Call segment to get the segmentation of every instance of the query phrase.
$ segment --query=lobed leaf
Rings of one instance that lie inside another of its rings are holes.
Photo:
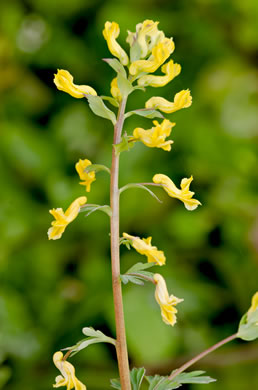
[[[89,106],[95,115],[111,120],[114,126],[116,122],[116,117],[113,111],[112,111],[106,106],[100,96],[93,96],[88,94],[84,94],[87,99],[89,103]]]

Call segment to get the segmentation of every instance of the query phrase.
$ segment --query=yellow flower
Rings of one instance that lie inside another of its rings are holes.
[[[119,35],[120,31],[119,25],[117,23],[108,21],[105,23],[105,27],[103,31],[103,35],[106,41],[110,52],[116,57],[120,60],[123,65],[127,65],[129,61],[128,57],[126,53],[117,42],[116,39]]]
[[[62,235],[65,230],[66,226],[74,220],[77,216],[80,210],[80,207],[86,203],[88,199],[84,196],[78,198],[74,201],[72,203],[66,211],[65,214],[62,208],[53,209],[48,212],[54,216],[55,220],[51,223],[52,227],[48,229],[48,238],[54,240],[61,238]]]
[[[111,83],[111,93],[114,98],[119,102],[122,100],[122,95],[118,87],[117,78],[117,77],[113,79]]]
[[[153,178],[153,182],[157,184],[161,184],[166,192],[167,192],[169,196],[176,198],[182,201],[187,209],[189,210],[193,210],[197,208],[201,204],[198,200],[194,199],[191,197],[195,194],[189,190],[190,183],[191,183],[193,179],[192,175],[190,178],[183,178],[180,185],[182,189],[178,189],[173,182],[169,177],[163,174],[156,174]]]
[[[168,292],[165,280],[164,279],[160,274],[154,274],[153,278],[156,284],[155,297],[156,300],[160,306],[162,319],[168,325],[174,326],[176,322],[176,316],[177,310],[174,306],[183,301],[183,299],[180,299],[172,295],[169,295]]]
[[[66,92],[72,96],[76,98],[85,98],[84,94],[89,94],[95,96],[97,95],[96,91],[91,87],[86,85],[77,85],[73,83],[73,77],[68,71],[64,70],[59,70],[59,68],[57,74],[54,75],[54,82],[57,88],[62,91]]]
[[[173,60],[170,60],[169,62],[163,65],[161,69],[164,74],[165,72],[165,76],[146,75],[139,78],[138,81],[138,85],[143,86],[161,87],[164,86],[174,79],[180,72],[182,67],[178,64],[174,64]]]
[[[150,53],[152,49],[157,43],[165,38],[164,32],[158,30],[157,26],[159,22],[154,22],[151,20],[145,20],[144,22],[136,25],[136,33],[131,33],[133,32],[128,31],[128,36],[126,40],[132,47],[135,42],[137,42],[140,48],[141,53],[140,54],[140,58],[144,58]]]
[[[149,263],[154,262],[158,265],[162,266],[163,265],[165,264],[166,259],[163,251],[157,250],[157,247],[151,245],[151,241],[152,237],[148,237],[147,239],[141,239],[138,237],[132,236],[126,233],[123,233],[123,237],[131,241],[132,241],[132,245],[135,250],[139,253],[143,255],[146,255]]]
[[[53,359],[55,366],[58,368],[62,375],[58,375],[56,378],[56,383],[52,386],[56,388],[63,386],[67,386],[67,390],[75,389],[76,390],[86,390],[86,386],[76,378],[75,373],[75,369],[73,365],[67,361],[63,361],[63,353],[59,351],[54,354]]]
[[[252,313],[258,309],[258,292],[257,292],[253,295],[252,299],[251,306],[248,311],[247,313],[247,317],[249,317],[251,313]]]
[[[79,183],[82,185],[85,185],[86,187],[86,191],[90,193],[90,189],[91,183],[95,181],[95,173],[94,171],[87,173],[85,171],[86,167],[92,164],[90,160],[84,159],[86,160],[82,160],[80,159],[76,164],[75,166],[76,170],[78,173],[81,180],[83,180],[84,181]]]
[[[141,72],[152,73],[156,71],[166,60],[174,50],[175,46],[173,41],[172,40],[172,39],[165,38],[155,46],[153,48],[151,57],[147,60],[138,60],[133,62],[130,66],[129,70],[130,74],[135,75]]]
[[[171,102],[161,97],[153,97],[148,100],[145,104],[145,107],[149,109],[158,109],[163,112],[168,113],[172,113],[183,108],[186,108],[192,105],[192,97],[189,90],[183,90],[176,94],[174,98],[174,102]]]
[[[155,126],[148,130],[145,130],[141,128],[138,128],[134,129],[133,134],[134,138],[143,142],[146,146],[150,147],[154,147],[161,148],[166,151],[170,151],[171,149],[171,145],[173,142],[172,140],[166,141],[165,140],[166,137],[170,135],[172,127],[176,125],[173,123],[166,119],[165,118],[161,124],[159,124],[157,120],[152,121]]]

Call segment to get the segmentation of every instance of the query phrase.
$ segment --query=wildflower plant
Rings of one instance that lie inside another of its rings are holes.
[[[126,112],[127,98],[139,89],[143,91],[148,87],[162,87],[172,81],[181,71],[181,66],[169,58],[176,47],[172,38],[167,38],[163,31],[159,30],[158,23],[147,19],[142,23],[137,24],[135,33],[129,31],[126,41],[129,46],[129,54],[121,47],[117,40],[120,32],[119,25],[114,22],[106,22],[103,32],[109,50],[114,57],[103,59],[115,71],[115,76],[111,82],[111,96],[100,96],[91,86],[74,84],[72,75],[66,70],[58,70],[54,77],[54,82],[57,88],[78,99],[86,99],[94,114],[111,121],[114,127],[114,133],[112,149],[112,164],[110,168],[100,164],[93,163],[84,156],[74,165],[80,179],[80,185],[85,186],[85,191],[89,193],[99,171],[106,171],[110,176],[110,205],[88,204],[86,195],[75,199],[65,212],[60,208],[49,210],[55,219],[48,231],[48,239],[53,240],[61,238],[67,226],[81,213],[90,213],[99,210],[107,214],[110,220],[111,260],[116,336],[115,340],[99,331],[89,327],[83,328],[82,332],[86,337],[79,341],[73,347],[63,348],[67,351],[64,356],[61,350],[55,353],[53,359],[61,374],[57,376],[54,387],[65,387],[68,389],[83,390],[87,388],[75,375],[75,368],[67,359],[93,344],[102,342],[114,345],[117,355],[119,378],[111,380],[111,386],[116,389],[129,390],[139,390],[144,380],[149,390],[167,390],[177,388],[186,383],[209,383],[215,380],[203,375],[204,371],[183,372],[189,367],[204,356],[237,337],[247,340],[253,340],[258,337],[258,292],[254,295],[251,307],[241,319],[238,332],[219,342],[186,363],[181,367],[165,376],[147,376],[144,368],[133,368],[130,372],[129,368],[122,295],[122,284],[133,283],[142,285],[146,282],[154,283],[154,295],[161,311],[161,317],[165,324],[172,327],[177,323],[178,305],[184,300],[169,293],[165,280],[161,274],[150,272],[150,268],[156,266],[165,266],[166,257],[163,251],[152,245],[152,237],[142,238],[124,232],[120,235],[119,226],[119,208],[120,194],[130,188],[140,188],[149,192],[154,198],[159,199],[149,187],[160,187],[171,197],[182,201],[187,211],[193,211],[201,204],[199,200],[195,199],[190,187],[193,177],[182,178],[179,189],[169,177],[162,173],[155,173],[151,182],[130,183],[119,189],[119,158],[121,153],[132,149],[136,142],[142,142],[145,146],[170,151],[174,140],[168,139],[175,124],[162,114],[171,114],[177,111],[191,106],[192,98],[189,89],[180,91],[170,101],[155,95],[145,102],[145,107]],[[143,256],[143,262],[135,264],[124,275],[120,274],[120,247],[123,243],[128,249],[133,248]],[[155,120],[145,129],[138,127],[132,130],[132,135],[127,135],[123,129],[124,121],[133,114]],[[110,109],[106,104],[110,104]]]

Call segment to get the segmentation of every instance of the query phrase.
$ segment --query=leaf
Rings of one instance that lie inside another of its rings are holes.
[[[80,208],[80,212],[86,212],[85,218],[86,217],[87,217],[92,213],[99,210],[105,213],[110,217],[112,216],[112,211],[110,206],[106,205],[105,205],[87,204]]]
[[[166,376],[167,377],[156,375],[153,377],[149,376],[145,376],[148,381],[150,386],[149,386],[148,390],[170,390],[179,388],[181,385],[181,384],[174,380],[171,380]]]
[[[85,94],[85,96],[87,99],[89,103],[89,106],[95,115],[111,120],[111,121],[115,126],[116,122],[116,117],[113,111],[112,111],[106,106],[100,96],[93,96],[89,94]]]
[[[248,341],[255,340],[258,336],[258,309],[255,310],[255,311],[248,314],[246,312],[241,318],[237,335],[240,338],[246,341]]]
[[[124,67],[120,62],[120,61],[114,58],[104,58],[103,61],[105,62],[115,70],[118,74],[122,74],[125,78],[127,76],[126,71]]]
[[[139,285],[144,285],[144,282],[139,278],[135,276],[131,275],[123,274],[125,275],[120,275],[121,281],[125,284],[127,284],[129,282]]]
[[[113,386],[113,388],[121,390],[121,386],[120,381],[119,379],[112,379],[110,380],[111,386],[112,388]]]
[[[119,73],[117,77],[117,81],[118,87],[123,97],[128,96],[134,89],[131,83],[127,78],[126,76],[125,76],[121,73]]]
[[[132,390],[139,390],[141,386],[146,370],[142,367],[143,368],[133,368],[130,373],[130,378],[132,386]]]
[[[137,263],[130,268],[127,272],[128,273],[133,273],[141,271],[145,269],[147,269],[156,265],[157,265],[156,262],[148,263],[144,263],[141,262]]]
[[[140,188],[146,191],[160,203],[162,203],[162,202],[149,188],[144,185],[140,183],[130,183],[124,186],[120,189],[120,194],[127,189],[132,188]]]
[[[116,155],[118,155],[122,152],[124,151],[128,151],[134,146],[134,142],[130,142],[128,141],[132,138],[129,136],[126,135],[128,134],[124,134],[122,137],[121,142],[117,144],[113,144],[113,147],[114,145]]]
[[[135,40],[135,41],[131,47],[130,50],[130,58],[131,62],[133,62],[139,60],[141,55],[141,48],[137,40]]]
[[[206,384],[217,381],[214,379],[208,376],[200,376],[206,371],[191,371],[193,372],[186,373],[182,373],[176,376],[174,379],[178,382],[182,384],[192,383],[205,384]]]
[[[137,110],[134,110],[129,112],[125,114],[125,118],[127,118],[134,114],[140,116],[145,117],[151,119],[156,117],[159,118],[164,118],[164,116],[159,111],[152,109],[141,109]]]
[[[110,103],[115,107],[119,107],[119,102],[114,98],[109,96],[105,96],[101,95],[103,96],[99,96],[104,100],[110,101],[108,102]]]
[[[93,171],[97,173],[97,172],[101,171],[105,171],[109,173],[110,175],[110,169],[104,165],[98,164],[92,164],[88,166],[84,169],[84,172],[88,173]]]

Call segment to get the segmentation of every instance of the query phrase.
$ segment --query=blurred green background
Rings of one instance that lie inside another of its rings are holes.
[[[121,197],[121,230],[143,237],[152,236],[154,244],[167,255],[167,266],[156,270],[165,276],[170,292],[186,300],[179,306],[178,323],[173,329],[161,321],[159,308],[154,299],[154,288],[150,284],[143,287],[128,285],[123,288],[131,367],[146,365],[149,373],[165,374],[204,349],[236,331],[239,319],[250,305],[250,300],[258,285],[257,134],[255,105],[257,98],[255,64],[257,56],[257,30],[258,3],[254,0],[135,0],[129,1],[55,0],[1,0],[0,5],[0,170],[1,174],[0,209],[0,388],[8,390],[51,389],[57,372],[52,362],[52,354],[59,349],[72,345],[81,338],[81,327],[92,326],[114,336],[114,328],[109,251],[109,220],[103,213],[95,213],[86,218],[82,215],[68,227],[61,240],[48,242],[46,233],[52,219],[47,210],[54,207],[67,208],[72,200],[85,194],[84,187],[80,186],[74,166],[79,158],[87,158],[96,163],[111,165],[112,122],[93,116],[85,100],[77,100],[64,93],[57,91],[53,83],[53,74],[57,68],[70,70],[77,84],[90,84],[99,94],[107,95],[114,72],[100,59],[111,56],[102,35],[105,20],[118,22],[121,30],[119,41],[125,43],[127,29],[135,32],[135,24],[147,19],[160,20],[160,29],[175,39],[176,49],[172,58],[183,66],[181,75],[163,89],[149,88],[146,93],[138,91],[129,99],[128,109],[141,108],[149,96],[161,94],[170,100],[181,89],[191,88],[193,98],[193,106],[168,117],[177,123],[171,137],[175,142],[170,153],[136,144],[133,150],[121,156],[121,184],[150,181],[155,173],[168,174],[178,186],[182,177],[194,176],[192,187],[203,206],[189,213],[180,202],[170,198],[158,188],[156,192],[164,202],[159,204],[145,192],[135,189],[125,192]],[[208,385],[209,389],[232,390],[253,389],[258,385],[258,357],[257,342],[249,343],[239,341],[226,346],[194,367],[205,370],[219,381]],[[113,346],[97,345],[83,351],[72,359],[80,379],[91,389],[109,389],[109,378],[118,377]],[[108,177],[100,172],[87,199],[91,203],[107,204],[108,200]],[[121,265],[123,271],[136,262],[145,260],[140,255],[123,247]],[[124,127],[129,135],[136,126],[151,128],[151,120],[131,116]],[[194,390],[204,389],[204,385],[195,385],[184,388]]]

